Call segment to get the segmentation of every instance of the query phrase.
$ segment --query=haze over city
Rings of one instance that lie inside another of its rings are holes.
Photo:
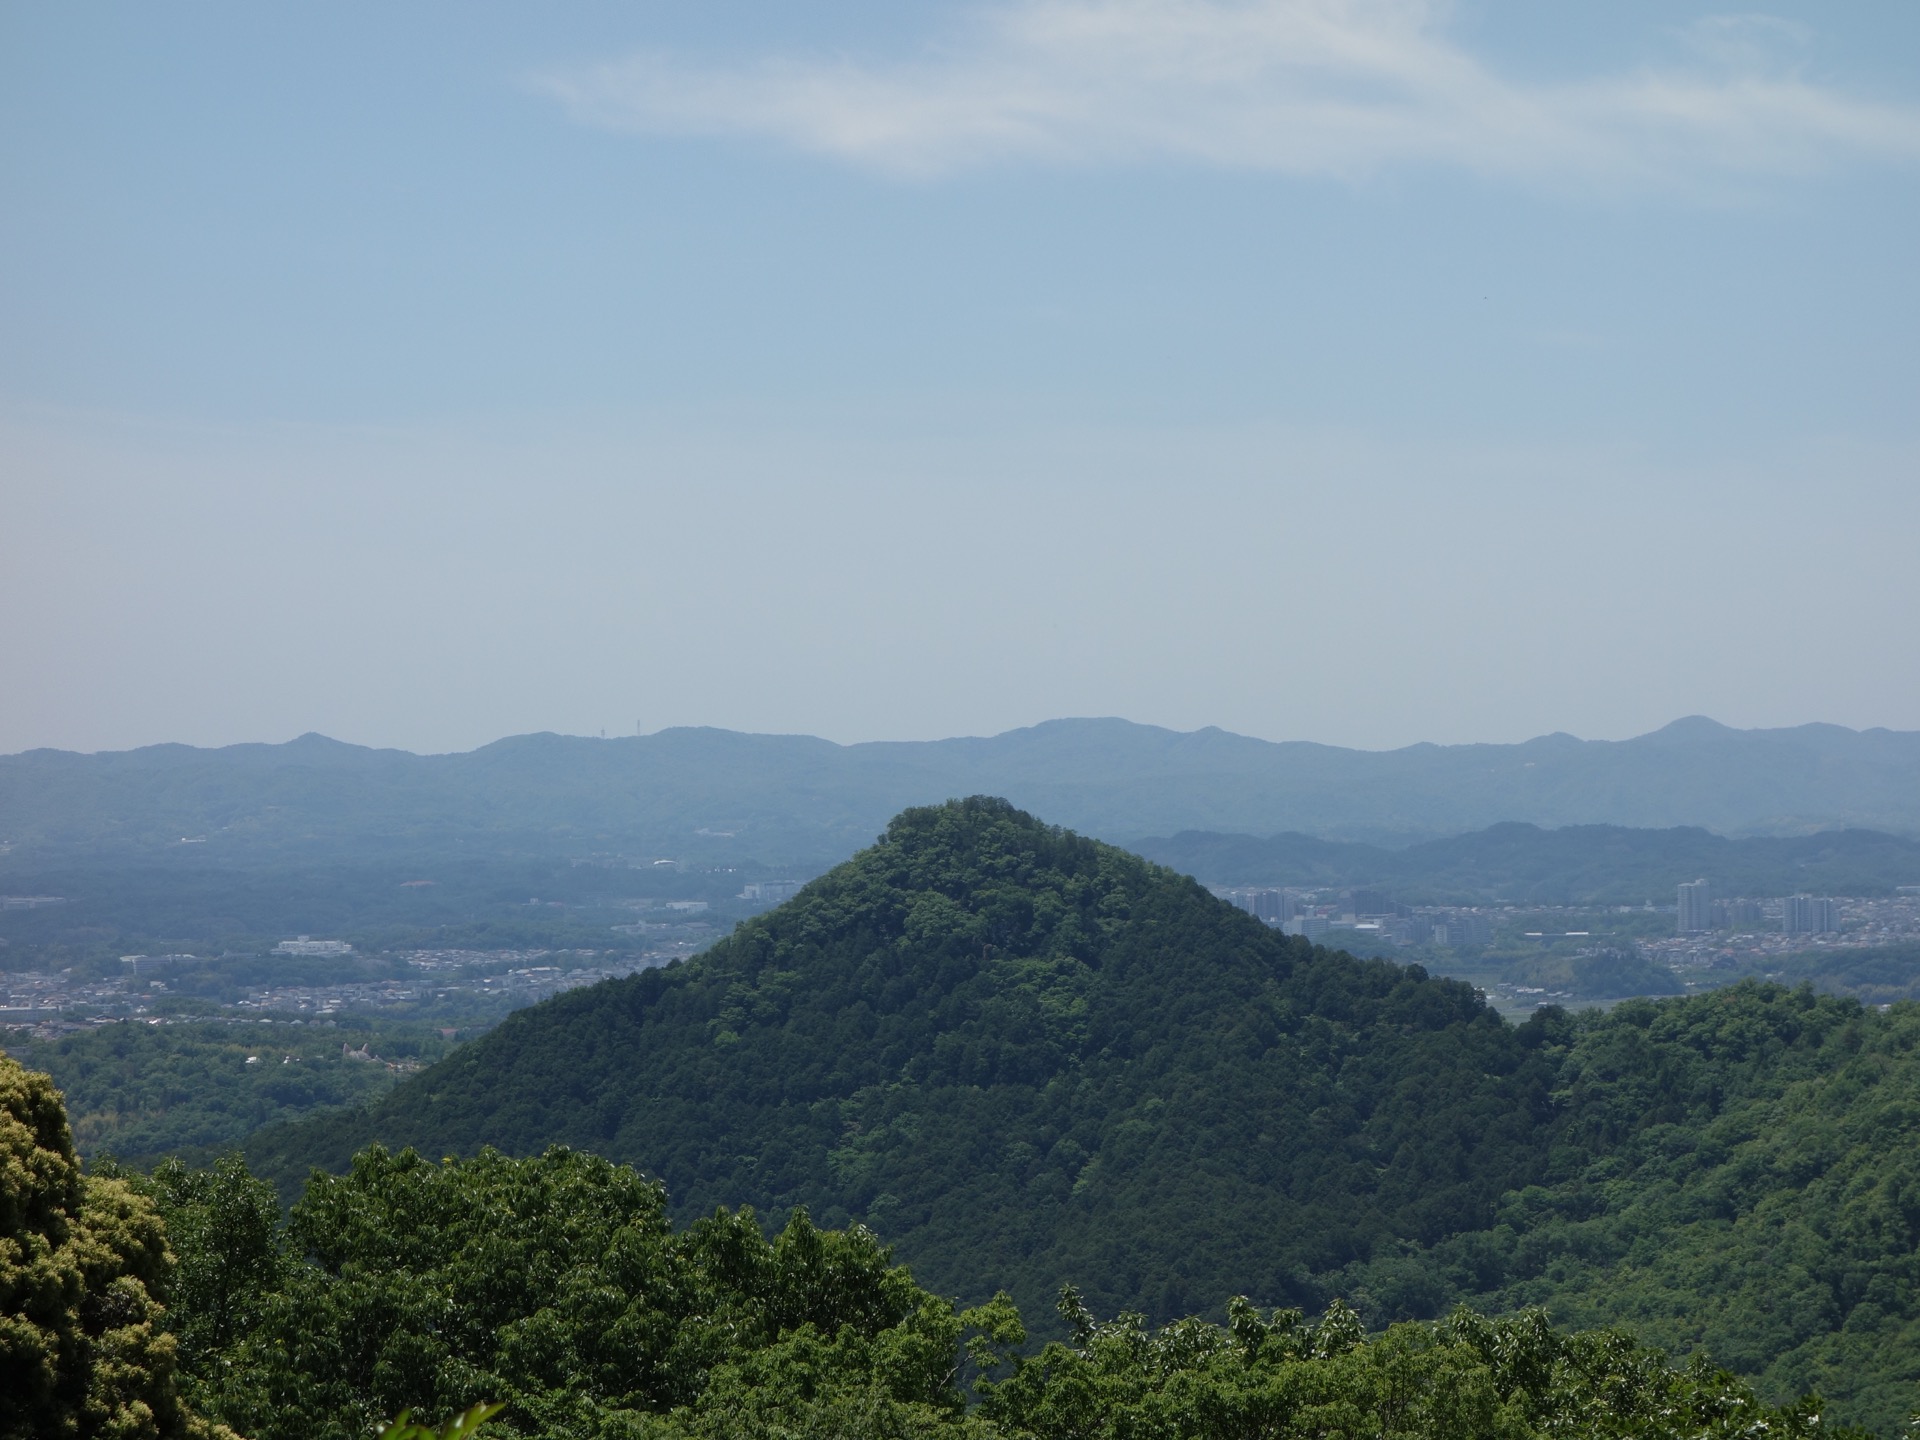
[[[1764,14],[1636,2],[1548,15],[1533,5],[1405,0],[776,6],[735,0],[705,6],[0,8],[0,752],[288,739],[303,732],[435,752],[529,731],[625,734],[691,723],[853,740],[983,734],[1075,714],[1365,747],[1575,734],[1620,739],[1698,712],[1735,726],[1919,727],[1915,354],[1920,15],[1905,5],[1772,5]]]

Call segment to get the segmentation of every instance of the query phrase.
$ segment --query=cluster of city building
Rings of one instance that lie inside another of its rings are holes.
[[[1715,923],[1712,929],[1680,930],[1670,937],[1638,941],[1642,953],[1678,970],[1754,967],[1779,958],[1815,951],[1860,949],[1911,944],[1920,937],[1920,887],[1908,886],[1891,896],[1855,897],[1792,896],[1783,900],[1731,901],[1709,909],[1706,918]],[[1698,914],[1687,917],[1697,923]]]
[[[1398,946],[1429,945],[1448,947],[1483,946],[1492,941],[1493,919],[1491,912],[1469,907],[1413,906],[1395,904],[1386,892],[1360,887],[1344,891],[1327,901],[1321,892],[1272,887],[1212,887],[1213,893],[1284,933],[1318,939],[1337,931],[1353,932],[1357,938],[1377,938]]]
[[[748,901],[769,905],[779,904],[791,898],[802,888],[805,882],[789,880],[763,880],[745,884],[738,898]]]
[[[1797,894],[1772,903],[1746,897],[1717,901],[1712,898],[1709,882],[1703,879],[1677,886],[1676,933],[1682,935],[1700,934],[1718,930],[1755,930],[1770,927],[1775,920],[1784,935],[1815,935],[1839,933],[1843,926],[1840,902],[1832,897]]]
[[[353,953],[353,946],[348,942],[332,939],[314,939],[306,935],[300,935],[296,939],[280,941],[270,952],[277,955],[309,957],[338,957]]]
[[[71,1012],[123,1011],[130,1006],[129,987],[118,978],[94,981],[77,981],[67,972],[14,971],[0,973],[0,1027],[30,1029],[61,1021]]]
[[[651,963],[644,958],[621,954],[604,957],[603,963],[593,963],[595,952],[472,952],[470,965],[453,964],[461,973],[411,981],[388,979],[329,985],[286,985],[254,989],[233,1005],[236,1010],[329,1017],[343,1013],[426,1012],[480,1002],[486,1011],[503,1003],[506,1008],[520,1008],[568,990],[629,974]],[[448,967],[451,952],[416,952],[408,957],[410,965],[427,972]],[[503,954],[519,958],[553,958],[573,963],[500,967]]]
[[[404,977],[341,978],[331,983],[288,982],[249,986],[237,996],[228,991],[223,1008],[232,1015],[282,1014],[322,1018],[358,1013],[459,1014],[493,1015],[572,989],[671,962],[696,948],[691,940],[677,939],[643,952],[533,949],[496,951],[422,950],[397,954],[415,974]],[[0,972],[0,1029],[21,1029],[49,1036],[111,1019],[205,1019],[200,1009],[168,1014],[161,1003],[179,991],[181,970],[200,980],[221,961],[188,954],[122,956],[122,974],[88,981],[71,972]],[[301,938],[295,951],[275,946],[276,954],[343,957],[353,952],[345,942]]]

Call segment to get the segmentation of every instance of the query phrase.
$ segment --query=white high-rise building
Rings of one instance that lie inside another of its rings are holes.
[[[1801,894],[1784,898],[1782,905],[1783,931],[1788,935],[1834,933],[1840,930],[1838,907],[1834,899]]]
[[[1678,885],[1677,933],[1684,934],[1705,932],[1713,928],[1710,888],[1704,879]]]

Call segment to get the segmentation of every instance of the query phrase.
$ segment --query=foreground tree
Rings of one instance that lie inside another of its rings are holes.
[[[1010,1359],[1011,1375],[982,1383],[984,1413],[1010,1433],[1039,1440],[1114,1440],[1143,1436],[1316,1440],[1360,1436],[1389,1440],[1753,1440],[1867,1439],[1864,1432],[1826,1427],[1813,1397],[1784,1408],[1765,1406],[1737,1378],[1700,1360],[1681,1369],[1619,1332],[1558,1333],[1537,1310],[1494,1321],[1463,1310],[1437,1324],[1400,1324],[1369,1338],[1356,1313],[1336,1302],[1316,1324],[1290,1309],[1263,1317],[1243,1299],[1232,1303],[1225,1328],[1188,1318],[1152,1332],[1136,1314],[1098,1324],[1071,1290],[1058,1307],[1075,1339],[1047,1346],[1037,1357]],[[984,1367],[997,1368],[996,1357],[981,1353]]]
[[[278,1246],[262,1240],[262,1191],[240,1166],[160,1177],[188,1259],[180,1324],[194,1335],[195,1397],[256,1440],[355,1440],[395,1413],[442,1417],[484,1400],[505,1402],[487,1434],[561,1440],[898,1440],[918,1436],[1013,1440],[1360,1440],[1800,1440],[1857,1434],[1823,1425],[1816,1401],[1770,1408],[1737,1379],[1701,1361],[1680,1368],[1618,1331],[1557,1332],[1538,1311],[1492,1320],[1462,1310],[1443,1322],[1403,1324],[1371,1336],[1355,1311],[1336,1303],[1317,1320],[1234,1301],[1223,1326],[1191,1318],[1153,1330],[1136,1314],[1098,1323],[1071,1290],[1059,1306],[1067,1340],[1032,1350],[1015,1306],[1004,1298],[965,1313],[918,1286],[866,1229],[821,1230],[799,1211],[770,1239],[749,1212],[721,1212],[676,1231],[659,1185],[629,1168],[560,1148],[524,1160],[493,1153],[439,1163],[370,1148],[345,1176],[314,1175]]]
[[[487,1152],[462,1163],[368,1149],[341,1178],[316,1174],[281,1232],[268,1193],[235,1161],[203,1173],[167,1166],[151,1180],[82,1173],[52,1084],[0,1057],[0,1440],[233,1440],[183,1405],[173,1379],[177,1352],[208,1409],[257,1440],[359,1440],[370,1435],[445,1440],[475,1432],[555,1440],[1207,1440],[1812,1440],[1861,1435],[1824,1426],[1816,1399],[1774,1408],[1702,1359],[1679,1369],[1618,1331],[1556,1332],[1538,1311],[1492,1321],[1469,1312],[1369,1335],[1357,1314],[1336,1301],[1318,1321],[1233,1301],[1224,1327],[1190,1318],[1153,1330],[1137,1314],[1099,1323],[1070,1289],[1058,1308],[1070,1338],[1029,1354],[1019,1314],[1005,1297],[966,1313],[918,1286],[866,1229],[820,1230],[800,1210],[770,1239],[748,1212],[721,1212],[676,1232],[660,1186],[630,1169],[561,1148],[524,1160]],[[175,1268],[156,1201],[182,1241],[175,1313],[161,1308]],[[972,1405],[960,1386],[962,1358],[976,1373]],[[453,1416],[436,1429],[407,1416]]]
[[[192,1336],[193,1393],[231,1425],[261,1440],[356,1440],[399,1411],[434,1417],[495,1400],[506,1406],[487,1431],[504,1436],[606,1437],[664,1433],[747,1433],[763,1418],[820,1413],[849,1435],[848,1419],[926,1427],[965,1419],[955,1366],[966,1317],[917,1286],[867,1230],[821,1231],[800,1211],[770,1240],[750,1212],[721,1212],[676,1232],[660,1186],[631,1169],[563,1148],[521,1160],[486,1151],[471,1160],[439,1162],[374,1148],[360,1154],[347,1176],[314,1175],[288,1222],[282,1255],[260,1242],[258,1186],[233,1164],[203,1183],[177,1171],[161,1175],[171,1225],[194,1237],[186,1277],[196,1305],[181,1321]],[[271,1287],[252,1299],[240,1276]]]
[[[60,1097],[47,1076],[27,1070],[0,1053],[0,1436],[5,1439],[158,1440],[189,1436],[209,1440],[224,1432],[198,1419],[183,1404],[175,1387],[175,1339],[163,1330],[162,1298],[174,1263],[152,1202],[120,1178],[83,1176]]]

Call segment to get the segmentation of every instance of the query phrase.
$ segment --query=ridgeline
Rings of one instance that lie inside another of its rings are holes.
[[[1798,835],[1849,827],[1920,836],[1920,733],[1810,725],[1778,730],[1735,730],[1696,716],[1625,741],[1585,741],[1557,733],[1518,744],[1416,745],[1379,753],[1297,741],[1273,743],[1211,728],[1185,733],[1113,719],[1060,719],[994,736],[840,746],[818,738],[685,729],[610,739],[524,734],[460,754],[423,755],[353,746],[311,734],[281,745],[160,746],[90,756],[42,749],[0,758],[0,809],[15,865],[181,860],[184,840],[196,866],[256,869],[282,858],[362,866],[398,857],[455,852],[468,860],[622,852],[797,866],[830,865],[849,855],[893,814],[922,796],[991,792],[1117,843],[1191,830],[1267,836],[1281,830],[1402,845],[1517,820],[1543,826],[1704,827],[1723,835]]]

